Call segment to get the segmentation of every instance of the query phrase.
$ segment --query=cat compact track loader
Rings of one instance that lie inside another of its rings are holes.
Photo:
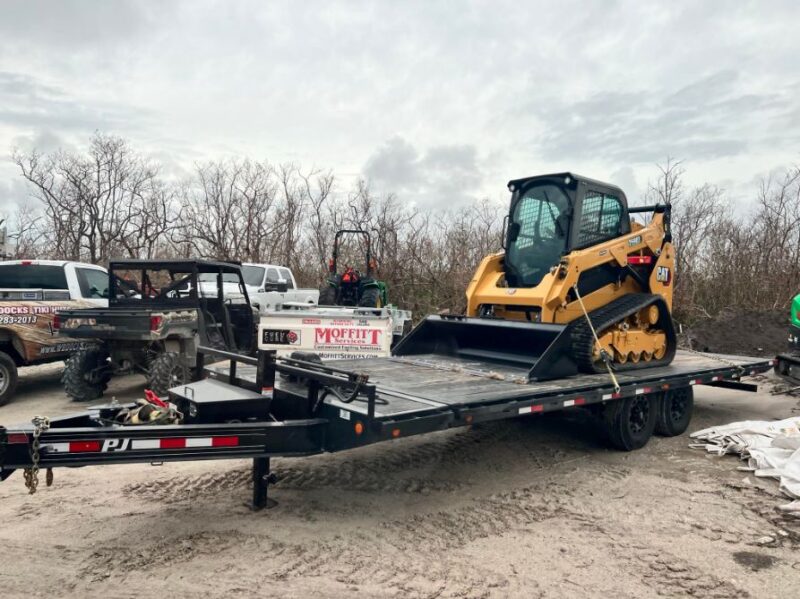
[[[509,181],[511,200],[505,233],[504,251],[484,257],[467,288],[466,316],[430,316],[417,326],[395,349],[395,355],[449,356],[475,362],[471,367],[484,369],[505,366],[528,368],[528,380],[547,380],[576,374],[624,370],[670,364],[676,351],[676,336],[671,316],[675,253],[671,242],[669,205],[630,208],[620,188],[568,172]],[[631,221],[631,213],[646,213],[649,217],[647,224]]]

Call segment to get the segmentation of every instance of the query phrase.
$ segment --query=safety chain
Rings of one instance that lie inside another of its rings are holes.
[[[733,362],[714,354],[711,354],[699,351],[688,346],[680,349],[686,352],[701,356],[724,364],[737,370],[738,374],[742,374],[747,370],[742,365]]]
[[[33,441],[31,445],[31,457],[32,467],[24,469],[24,475],[25,485],[30,494],[34,494],[38,486],[38,478],[40,455],[40,435],[49,429],[50,425],[50,421],[47,417],[37,416],[31,420],[34,426],[33,437]],[[46,483],[48,487],[52,485],[53,478],[52,469],[47,468]]]

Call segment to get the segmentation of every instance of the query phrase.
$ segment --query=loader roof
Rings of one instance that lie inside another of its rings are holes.
[[[621,197],[625,197],[623,190],[617,186],[609,183],[594,179],[570,172],[555,173],[539,175],[510,180],[508,183],[509,189],[513,186],[516,189],[531,182],[539,180],[557,180],[563,184],[568,177],[570,180],[569,188],[574,186],[575,182],[582,182],[588,185],[616,191]]]

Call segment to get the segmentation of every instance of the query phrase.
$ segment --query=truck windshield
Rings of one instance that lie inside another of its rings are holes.
[[[241,269],[245,285],[257,287],[261,285],[264,279],[265,269],[264,267],[249,265],[243,265]]]
[[[561,187],[552,183],[535,183],[523,191],[513,207],[509,225],[508,245],[505,259],[508,284],[512,286],[531,287],[538,285],[553,266],[557,265],[567,246],[570,205],[568,197]]]
[[[0,288],[11,289],[55,289],[62,290],[68,288],[65,272],[63,266],[27,264],[5,264],[0,266]]]

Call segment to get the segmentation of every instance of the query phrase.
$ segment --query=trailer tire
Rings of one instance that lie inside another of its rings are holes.
[[[147,378],[147,384],[148,388],[159,396],[165,396],[169,389],[189,382],[188,371],[178,354],[173,352],[159,352],[152,358]]]
[[[337,293],[335,288],[331,286],[326,286],[321,289],[319,294],[318,305],[323,306],[335,306]]]
[[[614,401],[604,406],[603,415],[610,443],[614,448],[624,451],[630,451],[642,448],[648,442],[654,431],[656,422],[659,403],[654,395],[637,395]]]
[[[10,401],[15,392],[18,380],[18,373],[16,364],[12,357],[3,351],[0,351],[0,406],[4,405]]]
[[[369,287],[363,291],[362,296],[358,302],[358,306],[360,307],[381,308],[381,291],[376,287]]]
[[[61,380],[66,393],[72,400],[81,402],[94,400],[102,396],[107,387],[110,376],[104,376],[94,383],[86,379],[86,374],[102,366],[108,361],[106,352],[97,348],[90,348],[76,351],[70,355],[65,362],[65,368]]]
[[[693,387],[686,387],[666,391],[659,402],[658,416],[656,422],[655,432],[661,436],[670,437],[681,435],[687,429],[692,417],[693,409]]]

